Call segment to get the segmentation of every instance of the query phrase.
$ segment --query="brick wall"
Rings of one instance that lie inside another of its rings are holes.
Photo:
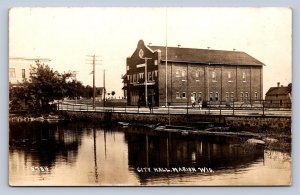
[[[241,66],[231,66],[225,65],[213,66],[194,64],[168,62],[168,101],[175,105],[181,105],[189,103],[190,105],[190,99],[191,93],[195,93],[197,99],[201,92],[202,99],[209,100],[211,96],[213,101],[231,101],[232,99],[235,101],[247,101],[258,99],[258,100],[262,99],[261,67]],[[165,77],[165,64],[164,62],[158,66],[159,78],[159,84],[160,106],[165,105],[165,98],[166,92],[165,88],[166,84]]]

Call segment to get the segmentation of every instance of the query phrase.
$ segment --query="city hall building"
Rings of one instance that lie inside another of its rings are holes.
[[[126,97],[128,105],[145,105],[147,101],[152,103],[155,106],[164,106],[169,102],[171,106],[191,104],[190,100],[193,95],[196,100],[200,99],[208,102],[212,104],[226,104],[232,102],[251,102],[258,101],[263,99],[263,63],[244,52],[238,51],[230,51],[174,47],[157,46],[145,45],[142,39],[137,43],[137,47],[131,56],[127,58],[126,69],[126,74],[122,77],[124,84],[123,90]],[[167,74],[166,71],[166,63],[167,65]]]

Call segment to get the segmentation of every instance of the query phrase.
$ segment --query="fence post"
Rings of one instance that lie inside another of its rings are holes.
[[[87,105],[87,112],[88,110],[88,103]]]
[[[68,109],[68,103],[67,105],[67,111]]]
[[[81,104],[79,110],[81,111]]]
[[[73,105],[73,112],[74,110],[74,103]]]
[[[127,105],[125,105],[125,113],[127,113],[126,109],[127,107]]]

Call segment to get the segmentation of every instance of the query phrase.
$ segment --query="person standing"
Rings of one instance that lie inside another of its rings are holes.
[[[201,111],[202,107],[202,98],[200,97],[199,96],[198,101],[199,108]]]

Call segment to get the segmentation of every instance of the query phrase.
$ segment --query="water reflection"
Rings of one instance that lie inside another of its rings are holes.
[[[138,134],[125,132],[125,138],[128,144],[128,154],[129,164],[136,172],[139,176],[142,184],[145,184],[149,178],[156,177],[178,177],[178,175],[183,173],[172,172],[162,173],[163,172],[156,173],[152,170],[155,168],[170,168],[166,170],[172,170],[172,168],[185,167],[198,167],[202,168],[204,167],[213,169],[214,171],[213,175],[225,172],[220,170],[232,170],[241,169],[246,167],[257,161],[262,161],[264,154],[263,148],[258,148],[254,147],[250,149],[241,147],[236,143],[240,143],[239,138],[214,137],[202,136],[183,136],[179,134],[170,133],[148,134]],[[150,167],[152,175],[147,172],[139,171],[136,169],[143,167]],[[191,174],[195,176],[196,173],[187,171],[183,175]]]
[[[124,129],[120,127],[116,127],[105,129],[94,124],[80,123],[57,124],[35,123],[19,123],[10,125],[9,152],[9,163],[10,183],[16,185],[166,185],[171,184],[180,185],[184,184],[203,185],[223,185],[230,184],[235,185],[239,183],[252,184],[251,177],[259,171],[264,171],[278,174],[278,170],[283,171],[287,175],[290,171],[290,159],[288,154],[284,162],[282,157],[272,151],[265,151],[261,148],[245,148],[240,146],[241,138],[225,137],[184,136],[180,134],[150,131],[149,129],[131,127]],[[141,172],[137,170],[142,167],[152,168],[197,167],[204,167],[211,168],[215,173],[207,173],[175,172],[169,173]],[[32,167],[47,167],[47,170],[32,170]],[[277,168],[278,164],[283,167]]]

